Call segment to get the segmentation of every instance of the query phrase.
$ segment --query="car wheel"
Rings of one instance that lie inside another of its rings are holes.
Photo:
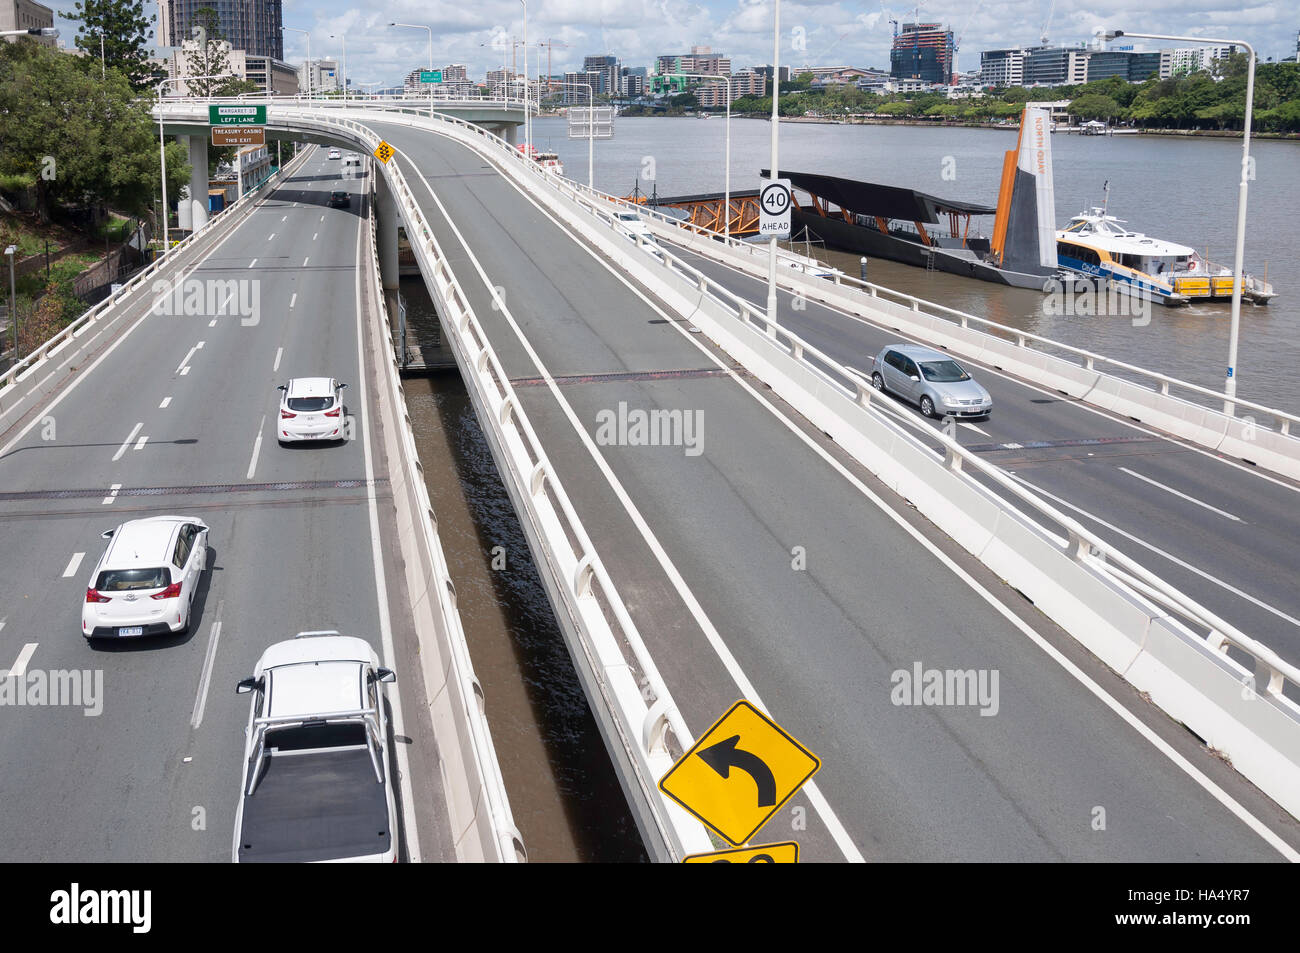
[[[932,399],[927,395],[923,395],[920,401],[920,410],[924,417],[931,418],[935,416],[935,408]]]
[[[874,372],[872,375],[872,385],[874,389],[882,393],[883,393],[885,389],[882,375],[878,372]]]

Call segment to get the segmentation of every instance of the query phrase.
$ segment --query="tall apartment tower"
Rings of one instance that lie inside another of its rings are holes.
[[[164,47],[180,47],[184,42],[194,40],[191,31],[195,11],[205,7],[216,9],[223,36],[234,49],[244,50],[248,54],[283,59],[282,12],[282,0],[158,0],[157,45]]]
[[[952,71],[954,56],[954,33],[950,30],[943,30],[940,23],[903,23],[901,32],[894,37],[891,52],[891,77],[898,79],[916,79],[933,84],[948,84],[952,82]]]

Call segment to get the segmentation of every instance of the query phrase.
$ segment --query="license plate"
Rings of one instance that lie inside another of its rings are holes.
[[[123,637],[132,636],[141,636],[143,633],[143,626],[135,626],[133,627],[120,627],[118,630],[118,635]]]

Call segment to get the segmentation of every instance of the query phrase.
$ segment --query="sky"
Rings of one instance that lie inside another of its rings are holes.
[[[1225,2],[1213,0],[930,0],[918,7],[921,22],[941,22],[958,34],[958,69],[978,69],[980,50],[1036,44],[1045,31],[1051,44],[1088,42],[1099,28],[1245,40],[1254,44],[1261,58],[1294,58],[1300,6],[1291,0]],[[347,37],[347,74],[352,83],[399,84],[410,69],[427,66],[429,34],[426,30],[388,27],[392,21],[432,27],[434,68],[462,62],[474,79],[512,62],[512,38],[523,38],[523,7],[520,0],[378,0],[362,6],[350,0],[283,0],[283,25],[311,31],[312,58],[342,56],[341,36]],[[656,55],[684,53],[697,44],[731,56],[733,69],[771,62],[773,49],[773,0],[531,0],[527,7],[531,74],[546,70],[547,50],[537,45],[551,39],[551,72],[580,69],[584,55],[614,54],[626,65],[652,67]],[[893,19],[904,23],[917,19],[917,6],[899,6],[904,0],[787,0],[781,3],[782,65],[842,65],[888,69]],[[285,30],[285,59],[296,64],[306,57],[305,35]],[[56,16],[64,45],[72,45],[76,24]],[[157,0],[144,0],[147,14],[157,15]],[[1150,49],[1175,44],[1133,41]],[[519,46],[514,61],[523,72],[523,51]]]

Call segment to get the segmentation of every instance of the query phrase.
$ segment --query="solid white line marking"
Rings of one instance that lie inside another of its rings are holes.
[[[112,458],[113,463],[118,461],[124,454],[129,446],[136,437],[143,426],[143,422],[138,422],[128,436],[119,449]]]
[[[297,293],[295,291],[291,296],[291,300],[289,306],[292,310],[296,302]]]
[[[971,423],[962,421],[958,421],[960,426],[973,430],[987,437],[991,436],[988,433],[979,427]]]
[[[195,350],[203,349],[205,345],[205,341],[199,341],[195,346]]]
[[[362,261],[361,220],[358,219],[355,279],[355,302],[360,410],[359,418],[363,436],[363,451],[367,484],[367,496],[374,576],[381,638],[386,666],[391,668],[397,663],[392,633],[380,532],[377,502],[374,485],[374,468],[368,410],[368,389],[365,371],[365,338],[363,329],[361,289]],[[415,812],[408,751],[404,744],[395,745],[401,783],[401,798],[409,861],[420,863],[421,853]],[[393,713],[393,730],[395,735],[406,735],[402,723],[402,706],[399,686],[394,682],[389,690]]]
[[[283,351],[283,347],[278,347],[276,353],[273,366],[273,372],[278,371],[281,361]]]
[[[253,258],[248,267],[249,269],[253,268],[256,264],[258,260],[257,258]]]
[[[202,668],[198,690],[192,714],[191,724],[193,729],[199,728],[202,722],[211,680],[222,625],[221,616],[224,600],[218,602],[216,617],[210,629],[210,636]]]
[[[123,484],[117,483],[110,485],[110,491],[108,496],[102,500],[102,505],[109,505],[113,503],[122,485]]]
[[[142,449],[146,444],[149,438],[148,435],[142,435],[138,440],[135,445],[133,449],[137,451]]]
[[[1241,521],[1239,517],[1211,505],[1125,467],[1118,467],[1119,470],[1147,483],[1234,521]]]
[[[68,578],[74,575],[84,557],[84,552],[75,552],[72,556],[62,575],[63,578]]]
[[[167,408],[170,404],[172,397],[168,396],[163,399],[159,406],[159,409],[163,409]]]
[[[39,643],[27,643],[20,651],[12,667],[4,672],[4,677],[15,677],[20,678],[25,677],[27,666]]]
[[[501,311],[587,450],[656,558],[661,568],[699,625],[704,636],[746,699],[770,715],[770,711],[673,562],[588,433],[586,429],[514,319],[508,307],[502,302]],[[815,782],[808,782],[802,789],[845,858],[851,862],[866,861]],[[421,172],[414,169],[467,255],[484,285],[495,299],[495,289],[453,220]],[[575,245],[585,250],[617,277],[612,267],[582,243],[575,240]],[[697,344],[701,351],[720,368],[726,369],[715,355]],[[554,222],[551,214],[520,190],[531,203]],[[647,304],[666,319],[665,313],[633,288]],[[807,441],[802,432],[777,414],[780,419],[797,434]],[[669,324],[677,328],[691,341],[691,335],[670,319]],[[751,389],[746,388],[764,406],[770,406]]]
[[[1210,582],[1295,625],[1300,626],[1300,620],[1248,593],[1122,529],[1102,519],[1074,504],[1026,480],[1018,474],[1008,471],[1008,475],[1041,495],[1122,536],[1126,539],[1199,576]]]
[[[252,480],[257,463],[263,438],[263,434],[265,427],[266,415],[263,415],[254,444],[253,451],[249,466],[247,472],[246,478]]]

